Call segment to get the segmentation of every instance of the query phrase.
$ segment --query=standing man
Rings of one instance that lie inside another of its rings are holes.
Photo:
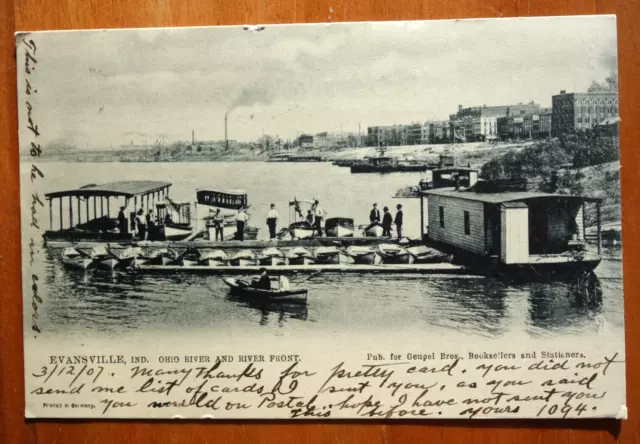
[[[397,212],[395,217],[394,222],[396,225],[398,239],[402,239],[402,234],[403,216],[402,205],[398,203],[397,208]]]
[[[224,228],[224,218],[221,213],[220,208],[217,208],[215,214],[213,218],[213,223],[215,231],[215,239],[217,242],[219,238],[221,243],[224,239],[223,226]]]
[[[242,241],[244,240],[244,235],[245,225],[249,218],[249,217],[245,210],[245,207],[241,207],[238,211],[236,218],[237,231],[236,232],[236,239]]]
[[[312,210],[308,210],[306,217],[306,222],[310,224],[309,225],[313,226],[314,224],[314,216]]]
[[[323,236],[322,225],[323,220],[327,213],[320,207],[318,200],[315,200],[314,205],[314,231],[317,231],[319,236]]]
[[[377,208],[377,203],[374,203],[371,211],[369,217],[371,225],[378,223],[380,223],[380,212]]]
[[[389,211],[388,207],[384,206],[383,211],[384,213],[382,221],[383,232],[382,236],[383,236],[391,237],[391,231],[392,217]]]
[[[118,215],[118,226],[119,230],[122,235],[128,235],[128,223],[127,218],[124,212],[125,208],[124,206],[121,206]]]
[[[146,216],[146,221],[148,236],[148,240],[155,240],[156,236],[156,225],[154,220],[153,211],[154,210],[150,209],[149,210]]]
[[[137,214],[135,218],[135,219],[138,235],[140,238],[140,240],[145,240],[146,236],[146,229],[145,220],[143,216],[144,214],[142,208],[137,211]]]
[[[270,210],[267,217],[267,224],[269,229],[270,239],[276,239],[276,228],[279,215],[273,202],[270,206]]]

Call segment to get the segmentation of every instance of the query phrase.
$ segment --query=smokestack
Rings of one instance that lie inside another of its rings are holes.
[[[192,132],[192,145],[195,144],[195,133],[193,129]]]
[[[225,114],[224,125],[225,143],[225,149],[227,149],[228,151],[229,146],[228,141],[227,124],[228,116],[226,112]]]

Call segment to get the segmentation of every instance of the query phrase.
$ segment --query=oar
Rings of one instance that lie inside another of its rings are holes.
[[[292,288],[297,286],[307,281],[320,274],[321,274],[321,271],[319,270],[317,271],[312,273],[308,278],[301,281],[293,285]]]

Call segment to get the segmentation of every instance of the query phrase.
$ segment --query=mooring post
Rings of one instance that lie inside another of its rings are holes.
[[[602,251],[602,240],[601,219],[601,204],[599,201],[596,205],[597,222],[597,226],[598,248],[598,255],[600,255]]]
[[[421,240],[425,239],[424,238],[424,226],[425,228],[424,219],[424,196],[422,193],[420,196],[420,214],[421,234]]]

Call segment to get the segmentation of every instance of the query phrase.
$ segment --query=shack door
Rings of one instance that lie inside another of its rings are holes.
[[[521,202],[507,202],[502,204],[500,208],[501,214],[501,261],[505,264],[516,264],[527,263],[529,260],[529,209],[525,203]]]
[[[536,205],[536,202],[530,202],[529,221],[529,236],[530,254],[543,254],[548,252],[548,231],[549,225],[547,209],[541,205]]]

